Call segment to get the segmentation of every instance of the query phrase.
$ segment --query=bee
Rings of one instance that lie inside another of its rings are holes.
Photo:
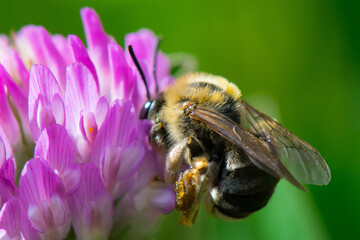
[[[192,225],[196,218],[202,198],[209,213],[216,217],[224,219],[242,219],[264,207],[270,199],[279,180],[283,178],[301,190],[306,191],[303,184],[327,185],[331,178],[330,169],[322,157],[316,149],[289,131],[276,121],[253,107],[241,98],[241,92],[235,85],[222,77],[203,73],[196,73],[183,76],[175,80],[175,83],[153,100],[149,99],[140,113],[140,119],[150,119],[154,123],[149,132],[149,141],[154,148],[167,152],[165,167],[165,182],[175,183],[176,208],[181,214],[180,222],[185,225]],[[136,64],[137,60],[130,45],[129,50]],[[138,63],[138,71],[142,71]]]

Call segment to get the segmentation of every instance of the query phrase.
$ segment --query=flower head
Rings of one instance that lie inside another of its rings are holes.
[[[34,239],[64,239],[72,226],[79,239],[106,239],[114,232],[140,218],[145,225],[149,225],[156,218],[171,211],[175,206],[173,188],[160,181],[152,181],[158,176],[163,175],[164,158],[152,150],[147,141],[147,132],[151,125],[151,121],[138,119],[140,108],[146,99],[146,91],[136,67],[127,51],[128,45],[132,45],[136,55],[146,76],[152,96],[157,93],[155,78],[161,91],[173,80],[170,75],[169,62],[165,54],[156,51],[158,39],[152,32],[144,29],[126,36],[124,49],[104,31],[98,16],[92,9],[84,8],[81,12],[87,44],[87,48],[76,35],[70,35],[66,38],[62,36],[49,34],[44,27],[36,26],[26,26],[13,35],[11,39],[4,35],[0,36],[0,215],[0,237]],[[16,172],[21,173],[17,182]]]

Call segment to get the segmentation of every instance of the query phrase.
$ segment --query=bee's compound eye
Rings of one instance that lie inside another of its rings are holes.
[[[149,111],[152,105],[153,101],[147,101],[143,106],[140,112],[140,119],[147,119],[148,117]]]

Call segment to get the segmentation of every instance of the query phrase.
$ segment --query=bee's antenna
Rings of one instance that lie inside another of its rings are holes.
[[[149,101],[150,97],[150,94],[146,79],[145,78],[144,72],[143,71],[137,58],[136,57],[136,56],[132,47],[132,45],[129,45],[128,48],[130,54],[132,59],[136,66],[138,70],[145,85],[147,94],[147,98]]]
[[[153,68],[153,74],[155,82],[156,88],[156,93],[160,92],[159,91],[159,90],[156,74],[156,62],[158,54],[160,47],[161,41],[162,43],[162,39],[163,38],[159,37],[156,45],[154,57]]]

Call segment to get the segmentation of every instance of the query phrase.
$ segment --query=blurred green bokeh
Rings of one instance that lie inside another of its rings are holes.
[[[284,0],[232,1],[205,0],[201,1],[131,0],[76,1],[72,0],[52,1],[12,1],[0,0],[0,32],[7,33],[29,23],[45,26],[51,33],[74,34],[84,38],[79,12],[82,6],[92,6],[101,17],[105,30],[123,44],[124,34],[146,27],[163,36],[162,50],[168,53],[183,51],[191,53],[199,60],[199,70],[223,76],[236,83],[242,91],[245,98],[263,111],[279,118],[286,127],[316,147],[328,163],[332,171],[332,180],[327,187],[308,186],[310,193],[303,193],[284,181],[280,183],[273,197],[266,208],[246,219],[238,222],[228,222],[212,218],[202,209],[194,227],[190,230],[177,224],[179,215],[175,212],[164,218],[151,237],[157,239],[337,239],[360,239],[360,100],[360,1],[328,0],[300,0],[288,1]],[[273,102],[278,109],[278,114],[257,101],[259,97]]]

